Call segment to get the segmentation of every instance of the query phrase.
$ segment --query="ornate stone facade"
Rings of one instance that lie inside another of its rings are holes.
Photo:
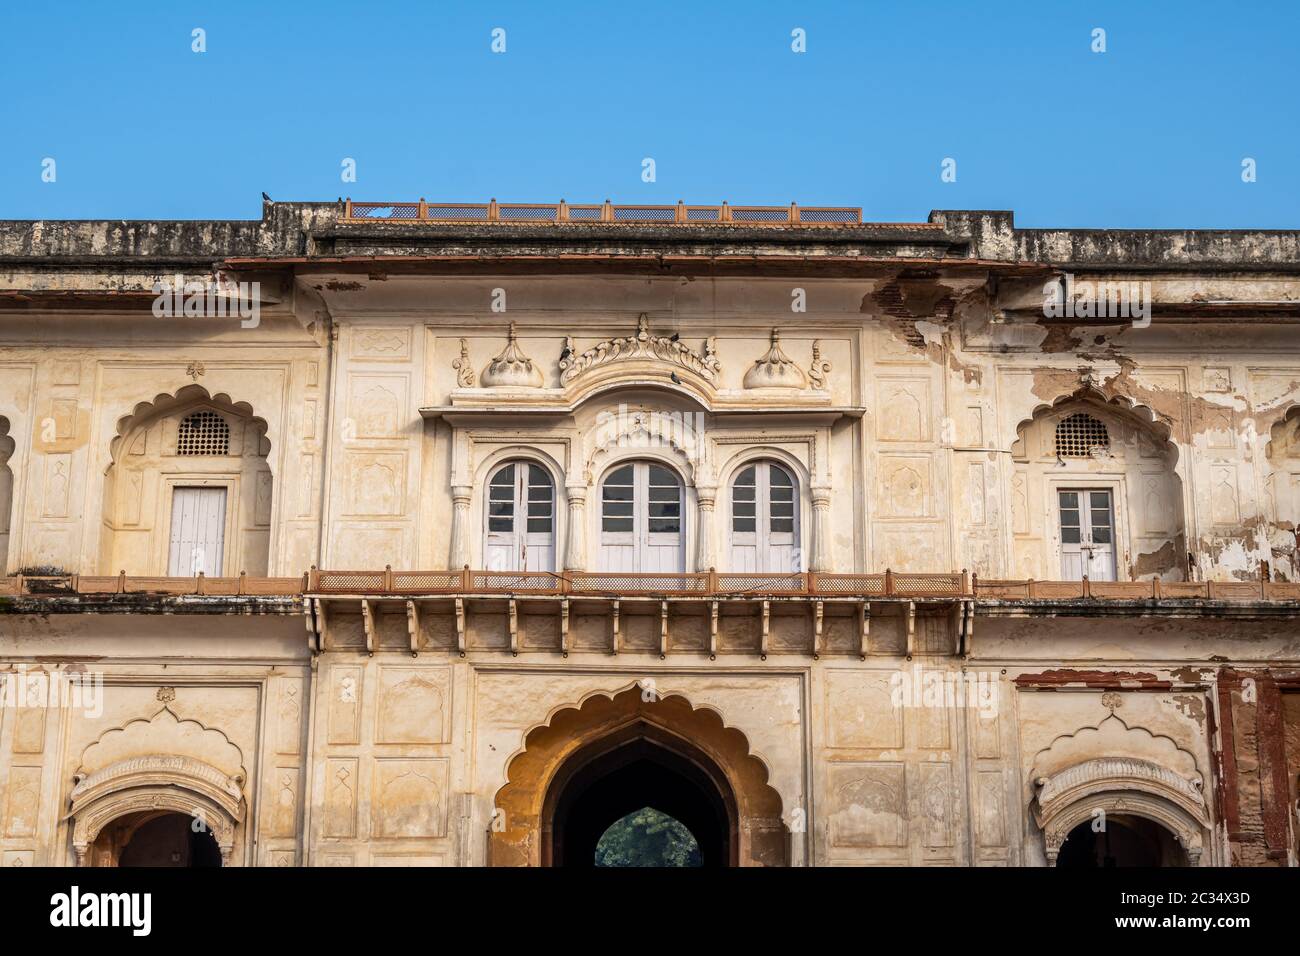
[[[1300,339],[1300,234],[1017,231],[1009,214],[934,212],[927,223],[886,225],[361,221],[346,204],[267,204],[263,220],[200,231],[167,224],[0,222],[0,555],[8,575],[0,606],[0,849],[3,865],[111,865],[136,859],[152,825],[174,813],[202,821],[224,865],[529,865],[582,862],[603,825],[647,804],[688,822],[710,863],[745,865],[1043,865],[1106,857],[1172,864],[1296,865],[1300,760]],[[180,271],[179,283],[248,282],[258,319],[156,314],[156,279]],[[1065,273],[1073,290],[1148,282],[1151,320],[1047,317],[1043,303]]]

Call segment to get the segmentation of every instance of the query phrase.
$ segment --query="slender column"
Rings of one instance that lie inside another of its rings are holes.
[[[715,485],[696,486],[698,510],[697,526],[695,572],[704,572],[716,567],[716,561],[714,551],[714,534],[713,523],[717,489]]]
[[[816,485],[811,488],[813,511],[813,538],[811,559],[807,570],[814,572],[830,572],[830,517],[831,489],[829,485]]]
[[[452,487],[453,511],[449,568],[459,570],[470,563],[470,506],[473,487],[466,485],[456,485]]]
[[[568,501],[567,537],[563,569],[570,571],[585,570],[586,558],[585,532],[586,528],[586,495],[587,489],[585,485],[567,485],[566,490]]]

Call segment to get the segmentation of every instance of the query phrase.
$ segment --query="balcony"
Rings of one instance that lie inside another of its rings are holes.
[[[707,655],[790,654],[814,657],[930,654],[970,655],[977,617],[1154,617],[1251,620],[1300,618],[1300,584],[1267,580],[1227,582],[1125,582],[985,580],[964,572],[798,573],[776,574],[701,573],[523,572],[480,570],[396,571],[390,567],[372,571],[311,570],[299,577],[19,576],[0,578],[0,614],[153,614],[302,615],[306,619],[308,652],[380,653],[471,652],[631,653]]]
[[[463,570],[403,571],[390,568],[368,571],[313,569],[298,577],[205,576],[179,577],[115,575],[17,575],[0,578],[0,597],[37,597],[139,595],[210,597],[389,596],[533,596],[610,598],[631,597],[728,599],[779,598],[938,600],[966,599],[982,602],[1061,601],[1129,601],[1300,602],[1300,582],[1276,582],[1263,575],[1256,581],[1163,582],[1159,580],[1122,582],[986,579],[964,572],[797,573],[769,574],[708,572],[660,573],[566,572]]]

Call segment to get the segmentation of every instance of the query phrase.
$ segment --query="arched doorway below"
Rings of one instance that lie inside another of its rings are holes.
[[[752,753],[745,734],[724,724],[717,710],[696,707],[676,693],[664,696],[637,685],[609,696],[596,692],[575,706],[555,711],[546,725],[536,726],[525,735],[524,748],[507,763],[507,780],[495,796],[487,855],[493,866],[594,866],[597,844],[608,829],[621,818],[648,807],[677,820],[696,840],[704,866],[785,866],[790,862],[790,833],[783,821],[781,796],[768,783],[768,768]]]
[[[95,843],[94,858],[98,866],[186,868],[220,867],[223,863],[221,853],[212,830],[197,824],[195,819],[182,813],[145,811],[124,816],[103,829]]]
[[[697,844],[702,866],[727,866],[731,861],[731,834],[734,809],[720,791],[718,781],[699,764],[683,754],[643,736],[636,736],[605,749],[598,744],[571,761],[577,768],[564,777],[551,814],[550,861],[553,866],[594,867],[598,844],[613,824],[642,808],[650,808],[680,822]]]
[[[1094,829],[1095,822],[1091,820],[1079,824],[1070,831],[1060,850],[1056,866],[1070,868],[1177,867],[1187,866],[1186,854],[1173,833],[1154,821],[1138,816],[1112,813],[1106,815],[1104,829]]]

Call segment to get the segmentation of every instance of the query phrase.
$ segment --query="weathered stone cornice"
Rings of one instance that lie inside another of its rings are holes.
[[[297,265],[326,260],[461,257],[490,260],[523,257],[550,259],[601,257],[796,258],[812,274],[820,261],[847,258],[863,260],[925,260],[957,266],[973,262],[1080,268],[1211,270],[1247,273],[1300,271],[1300,230],[1128,230],[1017,229],[1009,211],[937,210],[923,223],[864,223],[824,229],[798,225],[578,222],[439,223],[392,220],[344,221],[342,202],[265,202],[260,220],[0,220],[0,263],[57,264],[67,267],[137,264],[217,264],[226,260]]]

